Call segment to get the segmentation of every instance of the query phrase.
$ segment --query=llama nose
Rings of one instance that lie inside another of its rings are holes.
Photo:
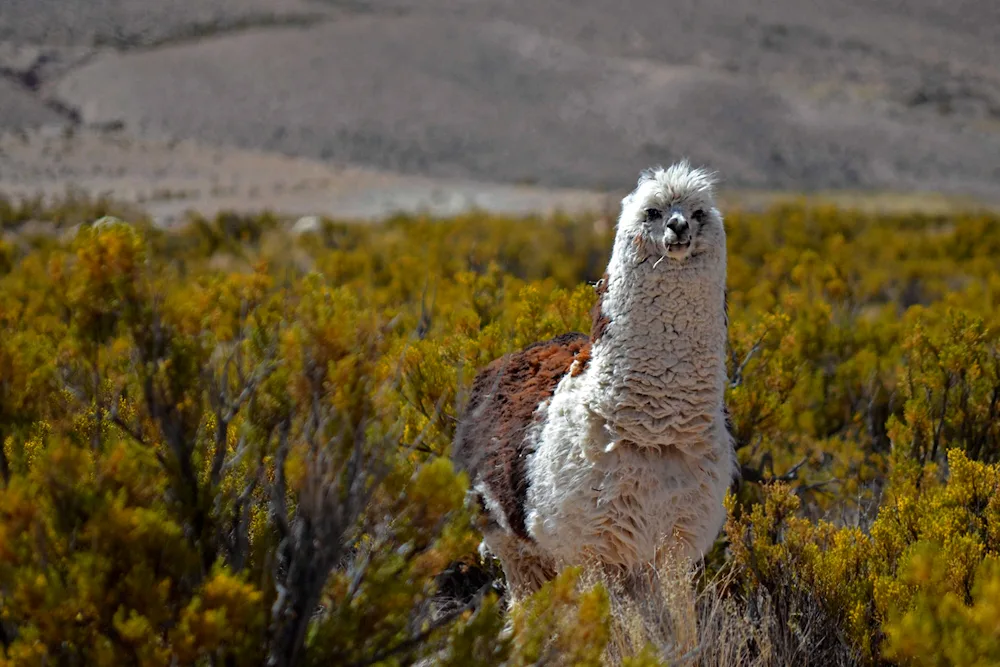
[[[686,234],[689,229],[689,224],[685,218],[679,213],[673,213],[666,223],[666,227],[680,237]]]

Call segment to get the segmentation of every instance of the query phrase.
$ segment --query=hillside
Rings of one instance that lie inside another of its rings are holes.
[[[461,180],[486,191],[494,182],[617,192],[629,173],[686,155],[721,171],[728,188],[779,190],[932,191],[1000,200],[1000,70],[1000,9],[990,0],[805,4],[776,0],[733,6],[722,1],[669,3],[629,0],[611,11],[605,3],[558,0],[479,3],[384,1],[360,3],[293,0],[282,2],[171,3],[170,7],[145,0],[81,3],[70,12],[64,3],[15,0],[0,7],[0,85],[18,90],[0,97],[0,129],[28,131],[54,122],[124,138],[158,161],[165,143],[184,139],[210,151],[251,150],[400,176],[430,177],[448,187]],[[29,163],[44,175],[28,178],[0,153],[0,190],[17,177],[30,188],[90,179],[91,165],[69,162],[43,150],[41,141],[32,141]],[[118,154],[112,162],[142,172],[143,162]],[[157,171],[161,178],[183,177],[180,164]],[[278,177],[264,171],[256,176],[271,191]],[[106,187],[130,193],[129,183],[110,178]],[[213,195],[205,192],[190,205],[212,207]],[[412,183],[428,201],[427,184]]]

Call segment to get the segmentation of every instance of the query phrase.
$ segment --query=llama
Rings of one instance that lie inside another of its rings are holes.
[[[495,554],[503,568],[512,602],[525,597],[567,565],[595,565],[629,575],[658,564],[666,553],[697,560],[711,547],[725,520],[723,497],[738,473],[725,407],[727,315],[725,302],[726,246],[722,216],[714,205],[714,175],[683,162],[642,172],[635,190],[623,199],[607,273],[598,284],[590,336],[571,332],[497,359],[477,375],[452,448],[455,465],[469,474],[472,492],[484,514],[482,552]]]

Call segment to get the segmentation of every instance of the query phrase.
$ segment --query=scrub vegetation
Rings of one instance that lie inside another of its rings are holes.
[[[922,214],[857,212],[802,200],[754,213],[728,210],[730,383],[727,398],[744,478],[728,500],[729,522],[702,566],[663,572],[644,600],[625,598],[614,584],[571,569],[505,616],[503,575],[478,555],[477,510],[464,504],[467,481],[446,456],[475,371],[503,353],[567,331],[588,331],[595,289],[610,251],[614,221],[596,216],[508,219],[473,214],[444,221],[405,216],[372,226],[329,221],[296,235],[279,217],[222,215],[166,231],[110,202],[77,199],[56,205],[0,201],[0,666],[10,665],[456,665],[600,664],[608,660],[629,665],[984,665],[1000,663],[1000,300],[1000,216],[986,211]]]

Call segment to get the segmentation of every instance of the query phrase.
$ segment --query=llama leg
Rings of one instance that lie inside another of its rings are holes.
[[[533,544],[515,536],[496,532],[485,537],[484,541],[489,549],[500,561],[507,584],[508,608],[511,608],[536,591],[546,582],[555,576],[555,568],[542,554],[538,553]]]

